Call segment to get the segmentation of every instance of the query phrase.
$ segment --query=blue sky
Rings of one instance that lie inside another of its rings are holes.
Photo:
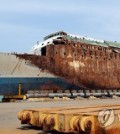
[[[102,39],[107,40],[116,41],[120,42],[120,0],[0,0],[0,52],[28,52],[33,45],[38,41],[42,41],[43,37],[53,32],[59,31],[62,30],[69,33],[91,37],[98,39]]]

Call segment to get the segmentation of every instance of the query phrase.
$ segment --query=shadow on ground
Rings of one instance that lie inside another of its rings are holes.
[[[37,134],[65,134],[65,133],[54,131],[47,131],[47,132],[42,130],[42,128],[34,127],[35,126],[31,126],[27,125],[29,126],[25,125],[27,126],[23,126],[16,129],[27,131],[28,130],[33,130],[34,131],[35,129],[36,133]],[[72,134],[74,133],[70,133],[68,134]],[[39,131],[39,132],[38,133],[38,131]]]

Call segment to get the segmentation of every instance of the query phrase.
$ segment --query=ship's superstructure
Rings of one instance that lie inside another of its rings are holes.
[[[38,55],[42,55],[41,51],[43,47],[44,48],[46,46],[50,44],[52,44],[54,39],[60,39],[64,37],[64,36],[68,36],[66,35],[68,34],[62,31],[60,31],[49,35],[45,37],[44,36],[44,41],[43,42],[39,42],[38,40],[37,44],[35,44],[32,48],[29,53],[32,54]]]
[[[70,42],[79,42],[92,45],[106,47],[106,48],[110,47],[114,49],[114,50],[118,52],[118,49],[120,49],[120,43],[119,43],[115,41],[115,42],[103,40],[100,40],[85,36],[81,36],[77,35],[69,34],[65,32],[61,31],[58,32],[54,33],[53,33],[45,37],[44,36],[44,41],[42,42],[36,42],[38,43],[34,45],[30,51],[30,54],[41,55],[42,55],[41,50],[42,52],[42,49],[48,45],[52,44],[56,44],[56,42],[62,44],[64,44]]]

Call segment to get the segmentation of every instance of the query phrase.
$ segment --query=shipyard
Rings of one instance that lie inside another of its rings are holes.
[[[119,9],[120,2],[116,0],[114,1],[85,1],[76,0],[72,1],[57,1],[53,0],[49,1],[28,0],[20,1],[11,0],[11,2],[7,0],[1,1],[0,8],[0,77],[0,134],[8,134],[12,133],[19,134],[120,134],[120,39],[119,24],[120,20]]]
[[[119,103],[120,99],[120,93],[119,86],[120,88],[119,77],[119,47],[120,43],[113,42],[99,41],[94,39],[68,35],[65,31],[60,31],[51,34],[45,37],[43,42],[33,46],[32,50],[28,53],[23,54],[13,53],[1,53],[0,55],[2,60],[1,73],[0,89],[0,94],[3,95],[1,106],[5,109],[4,107],[6,104],[6,112],[3,110],[1,113],[1,119],[2,123],[0,131],[7,134],[10,130],[16,133],[29,133],[33,134],[38,132],[42,134],[43,133],[74,133],[83,134],[81,133],[90,134],[102,134],[106,133],[109,134],[114,131],[118,133],[120,132],[119,123],[120,107]],[[10,61],[9,70],[5,71],[6,66]],[[4,126],[7,123],[11,124],[6,126],[10,129],[8,129]],[[13,113],[16,114],[16,118],[13,118]],[[21,122],[21,126],[17,125]],[[26,74],[24,73],[26,69]],[[7,75],[9,77],[4,77]],[[9,105],[13,105],[12,107]]]

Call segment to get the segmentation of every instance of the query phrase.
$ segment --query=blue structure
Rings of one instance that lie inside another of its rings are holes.
[[[46,84],[46,85],[50,85],[51,86],[51,90],[52,90],[52,86],[56,86],[63,90],[67,89],[71,90],[69,89],[74,89],[78,90],[80,88],[60,78],[47,78],[31,77],[2,77],[4,78],[0,78],[0,95],[14,95],[18,94],[18,85],[21,84],[22,86],[22,94],[26,94],[28,90],[40,90],[42,86]]]

